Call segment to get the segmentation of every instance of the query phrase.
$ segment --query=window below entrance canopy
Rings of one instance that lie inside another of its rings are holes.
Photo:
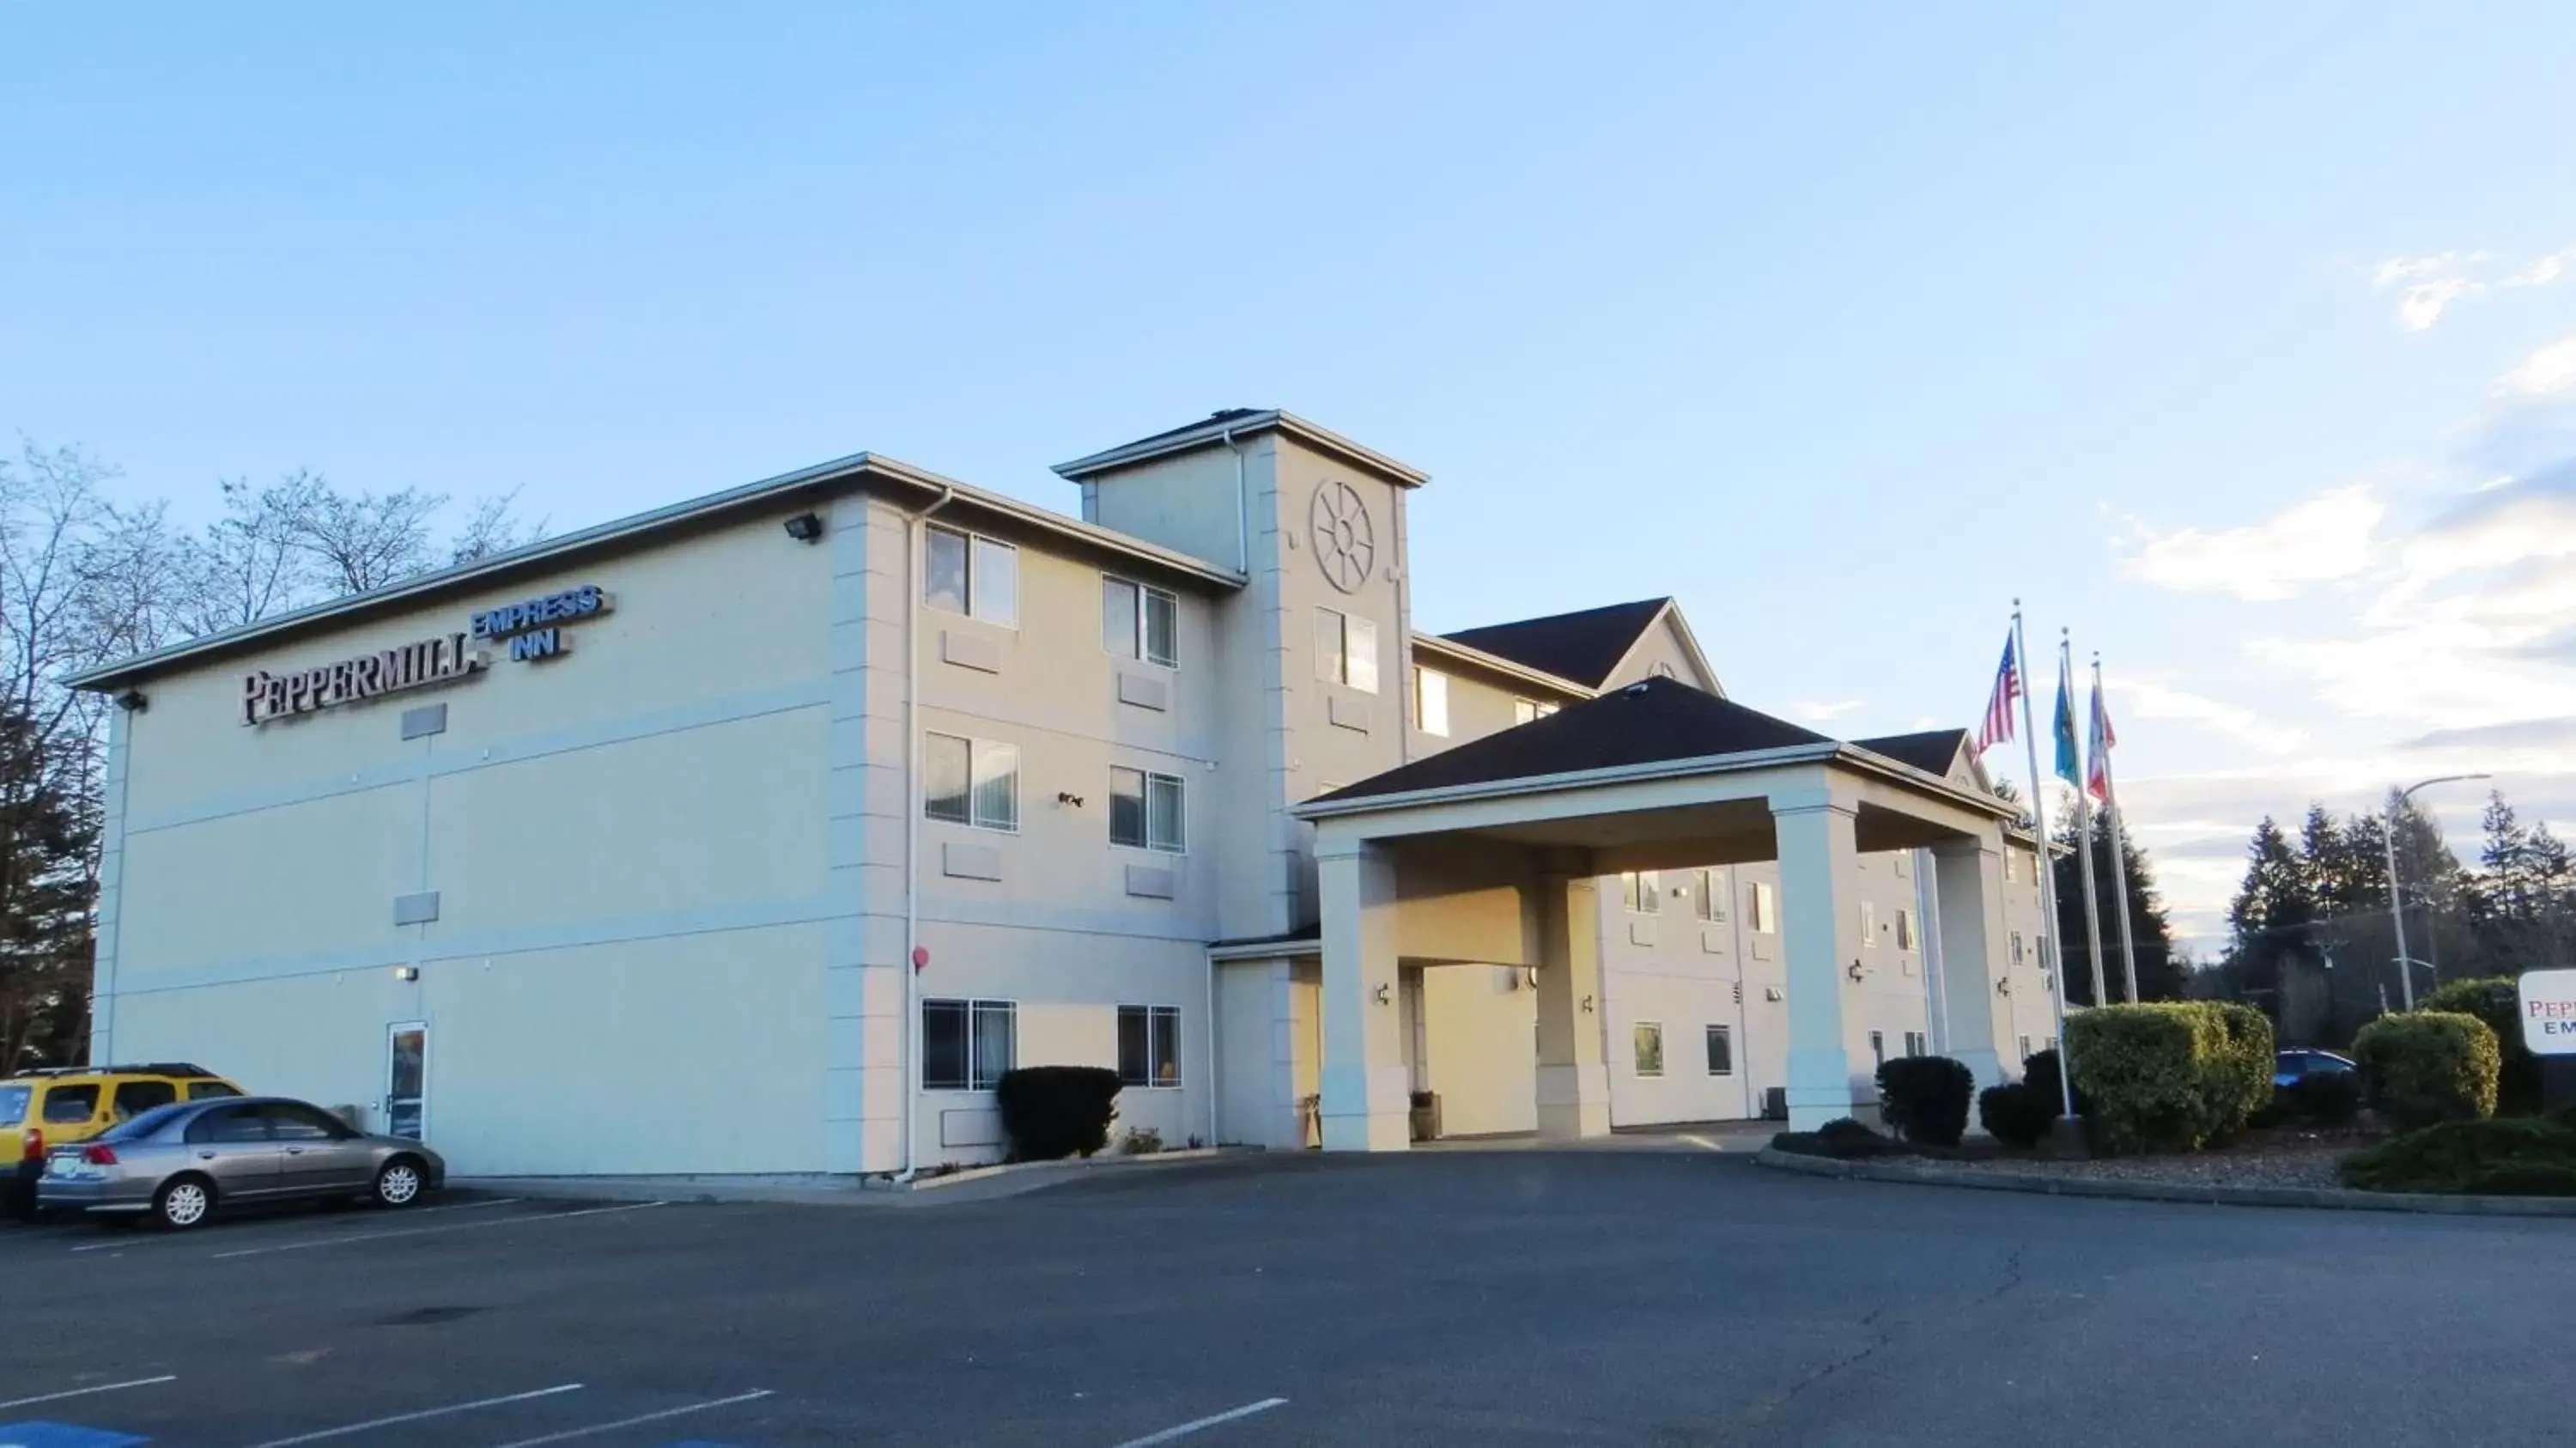
[[[1638,1022],[1633,1029],[1635,1075],[1642,1077],[1661,1077],[1664,1071],[1662,1026],[1655,1022]]]
[[[1661,891],[1659,873],[1652,871],[1633,871],[1620,874],[1623,907],[1630,913],[1659,913]]]
[[[1723,1025],[1706,1026],[1706,1057],[1708,1074],[1714,1076],[1732,1075],[1733,1070],[1731,1028]]]
[[[1121,1085],[1176,1089],[1181,1084],[1178,1059],[1180,1013],[1177,1007],[1120,1005],[1117,1010],[1119,1065]]]
[[[990,1000],[925,999],[922,1003],[922,1090],[991,1090],[1016,1062],[1016,1002]]]

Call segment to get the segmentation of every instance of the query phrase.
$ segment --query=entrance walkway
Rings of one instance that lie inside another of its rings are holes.
[[[1750,1155],[1767,1146],[1783,1124],[1775,1122],[1724,1121],[1704,1123],[1682,1123],[1614,1129],[1610,1134],[1576,1138],[1554,1137],[1532,1132],[1446,1138],[1413,1144],[1412,1150],[1436,1152],[1599,1152],[1722,1153]]]

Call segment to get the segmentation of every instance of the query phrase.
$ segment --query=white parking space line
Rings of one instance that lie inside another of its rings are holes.
[[[163,1384],[176,1381],[176,1374],[152,1377],[61,1391],[0,1402],[0,1409],[7,1409],[141,1387]]]
[[[160,1243],[178,1244],[186,1238],[141,1238],[129,1236],[123,1239],[88,1243],[68,1248],[75,1253],[123,1250]],[[419,1216],[442,1212],[473,1210],[521,1203],[526,1199],[514,1198],[500,1198],[411,1209],[405,1216]]]
[[[491,1221],[481,1221],[394,1231],[352,1234],[253,1247],[211,1254],[215,1261],[339,1246],[347,1244],[436,1235],[632,1212],[669,1204],[663,1200],[562,1212],[515,1216]]]
[[[510,1442],[499,1448],[535,1448],[539,1445],[552,1444],[753,1401],[772,1396],[774,1390],[756,1390],[729,1397],[707,1401]]]
[[[544,1389],[450,1405],[380,1418],[268,1441],[252,1448],[287,1448],[392,1426],[554,1396],[581,1390],[582,1383],[569,1383]]]
[[[1146,1448],[1171,1442],[1206,1429],[1242,1419],[1285,1405],[1289,1400],[1279,1397],[1272,1397],[1185,1423],[1118,1444],[1114,1448]]]

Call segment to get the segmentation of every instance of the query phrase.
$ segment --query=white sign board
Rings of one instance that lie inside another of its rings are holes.
[[[2530,971],[2519,977],[2519,1002],[2523,1039],[2528,1049],[2536,1055],[2576,1054],[2576,968]]]

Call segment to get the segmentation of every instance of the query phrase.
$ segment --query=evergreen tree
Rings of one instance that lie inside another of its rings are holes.
[[[2092,815],[2096,905],[2102,936],[2106,984],[2111,1001],[2126,1000],[2125,974],[2120,953],[2120,910],[2127,909],[2133,939],[2140,999],[2171,1000],[2185,997],[2192,969],[2173,944],[2169,916],[2155,886],[2152,862],[2122,824],[2117,843],[2126,872],[2127,898],[2121,902],[2111,864],[2112,833],[2106,813]],[[2059,917],[2060,959],[2067,963],[2068,1005],[2093,1004],[2090,963],[2083,910],[2082,862],[2075,853],[2080,832],[2072,816],[2059,822],[2053,855]]]
[[[78,771],[50,757],[23,710],[0,710],[0,1075],[32,1065],[74,1060],[83,1046],[92,953],[91,912],[96,890],[91,864],[96,834],[95,813]]]

